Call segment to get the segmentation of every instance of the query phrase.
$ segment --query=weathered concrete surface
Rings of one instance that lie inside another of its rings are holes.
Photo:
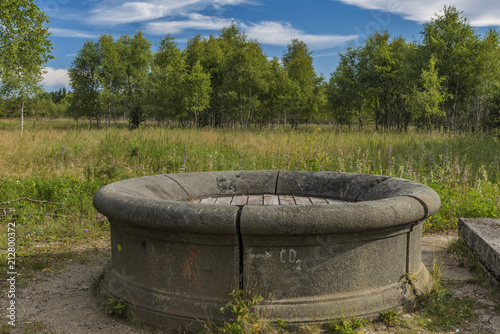
[[[167,176],[175,181],[188,193],[190,197],[196,198],[207,197],[218,195],[241,195],[264,194],[270,194],[275,192],[276,181],[279,171],[225,171],[223,172],[210,172],[192,173],[170,174]]]
[[[422,205],[425,211],[425,218],[429,217],[436,213],[440,209],[441,201],[439,195],[432,189],[422,184],[415,182],[398,178],[390,178],[382,182],[381,182],[359,195],[357,201],[378,200],[388,198],[394,198],[406,196],[418,200]]]
[[[278,194],[292,194],[297,195],[322,196],[344,201],[348,201],[355,202],[360,194],[370,189],[379,183],[390,178],[386,176],[332,172],[317,172],[295,171],[280,171],[276,192]]]
[[[463,239],[477,254],[481,262],[493,275],[495,277],[500,280],[500,219],[480,218],[471,219],[469,218],[460,218],[458,224],[459,234]]]
[[[116,298],[127,298],[130,308],[145,322],[172,328],[205,319],[225,321],[230,316],[219,311],[230,299],[229,292],[235,288],[248,288],[266,297],[258,309],[271,320],[280,318],[291,324],[322,322],[348,314],[369,318],[389,309],[401,308],[430,286],[429,274],[421,260],[421,236],[423,222],[439,208],[439,197],[432,189],[414,182],[382,176],[324,172],[254,171],[234,171],[161,175],[122,181],[101,188],[94,196],[94,206],[109,219],[111,227],[112,261],[106,270],[101,286],[106,295]],[[323,198],[349,201],[332,205],[299,205],[289,206],[240,205],[218,204],[203,199],[228,196],[253,195],[279,195],[318,196]]]
[[[441,279],[445,281],[451,281],[466,282],[474,278],[470,272],[463,266],[460,266],[453,254],[447,251],[446,248],[450,243],[458,238],[457,232],[452,232],[454,233],[427,235],[422,238],[422,260],[427,267],[431,270],[435,266],[441,270]]]

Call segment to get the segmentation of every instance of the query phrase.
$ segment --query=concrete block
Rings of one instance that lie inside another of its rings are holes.
[[[480,260],[487,269],[500,281],[500,219],[480,218],[470,219],[472,218],[460,218],[458,224],[459,234],[462,238],[478,255]]]

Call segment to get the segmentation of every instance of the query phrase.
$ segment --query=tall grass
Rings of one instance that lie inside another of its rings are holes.
[[[436,190],[442,198],[442,209],[426,223],[426,230],[445,230],[455,228],[458,217],[499,217],[500,153],[500,142],[498,138],[466,134],[418,133],[380,133],[369,130],[358,132],[342,132],[330,127],[320,126],[298,132],[287,129],[277,131],[197,129],[184,129],[152,126],[132,131],[122,128],[111,128],[107,130],[88,129],[88,124],[75,125],[73,121],[38,122],[33,128],[28,126],[22,134],[12,121],[2,120],[0,124],[0,150],[2,154],[0,161],[0,203],[22,197],[65,203],[64,207],[55,208],[59,214],[69,216],[76,221],[93,221],[96,213],[91,205],[92,195],[100,187],[108,183],[128,178],[164,173],[192,172],[222,170],[321,170],[389,175],[422,182]],[[36,204],[26,203],[27,210],[35,210]]]

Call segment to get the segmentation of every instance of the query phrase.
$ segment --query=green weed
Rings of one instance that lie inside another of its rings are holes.
[[[477,319],[477,315],[473,310],[477,302],[475,298],[465,297],[456,297],[447,289],[443,287],[442,289],[435,290],[419,299],[419,306],[421,307],[423,316],[431,321],[425,322],[425,326],[428,330],[437,331],[454,331],[456,328],[463,327],[464,323],[470,322]]]
[[[348,317],[350,318],[345,318],[337,320],[332,321],[328,326],[328,333],[333,334],[346,334],[359,333],[355,330],[362,328],[362,327],[369,322],[365,320],[354,317]]]
[[[389,311],[381,312],[380,316],[380,320],[387,326],[394,326],[398,324],[399,324],[399,312],[395,310],[387,310]]]
[[[259,317],[255,314],[254,309],[264,298],[261,296],[257,295],[247,298],[247,292],[244,290],[235,290],[229,294],[233,297],[233,301],[229,302],[221,311],[230,311],[232,321],[224,322],[224,325],[219,330],[220,333],[257,333],[262,329],[263,323],[259,321]]]
[[[127,300],[123,298],[118,300],[113,298],[109,298],[107,304],[108,304],[109,312],[112,315],[118,316],[118,317],[122,316],[127,306]]]

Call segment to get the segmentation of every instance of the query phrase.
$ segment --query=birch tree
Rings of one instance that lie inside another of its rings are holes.
[[[40,90],[40,83],[43,79],[44,67],[48,60],[54,58],[51,54],[52,44],[49,38],[50,34],[45,24],[49,23],[48,16],[36,6],[33,0],[1,0],[0,5],[0,80],[2,95],[8,98],[15,98],[20,100],[21,118],[21,131],[24,127],[24,109],[26,100],[36,95]]]

